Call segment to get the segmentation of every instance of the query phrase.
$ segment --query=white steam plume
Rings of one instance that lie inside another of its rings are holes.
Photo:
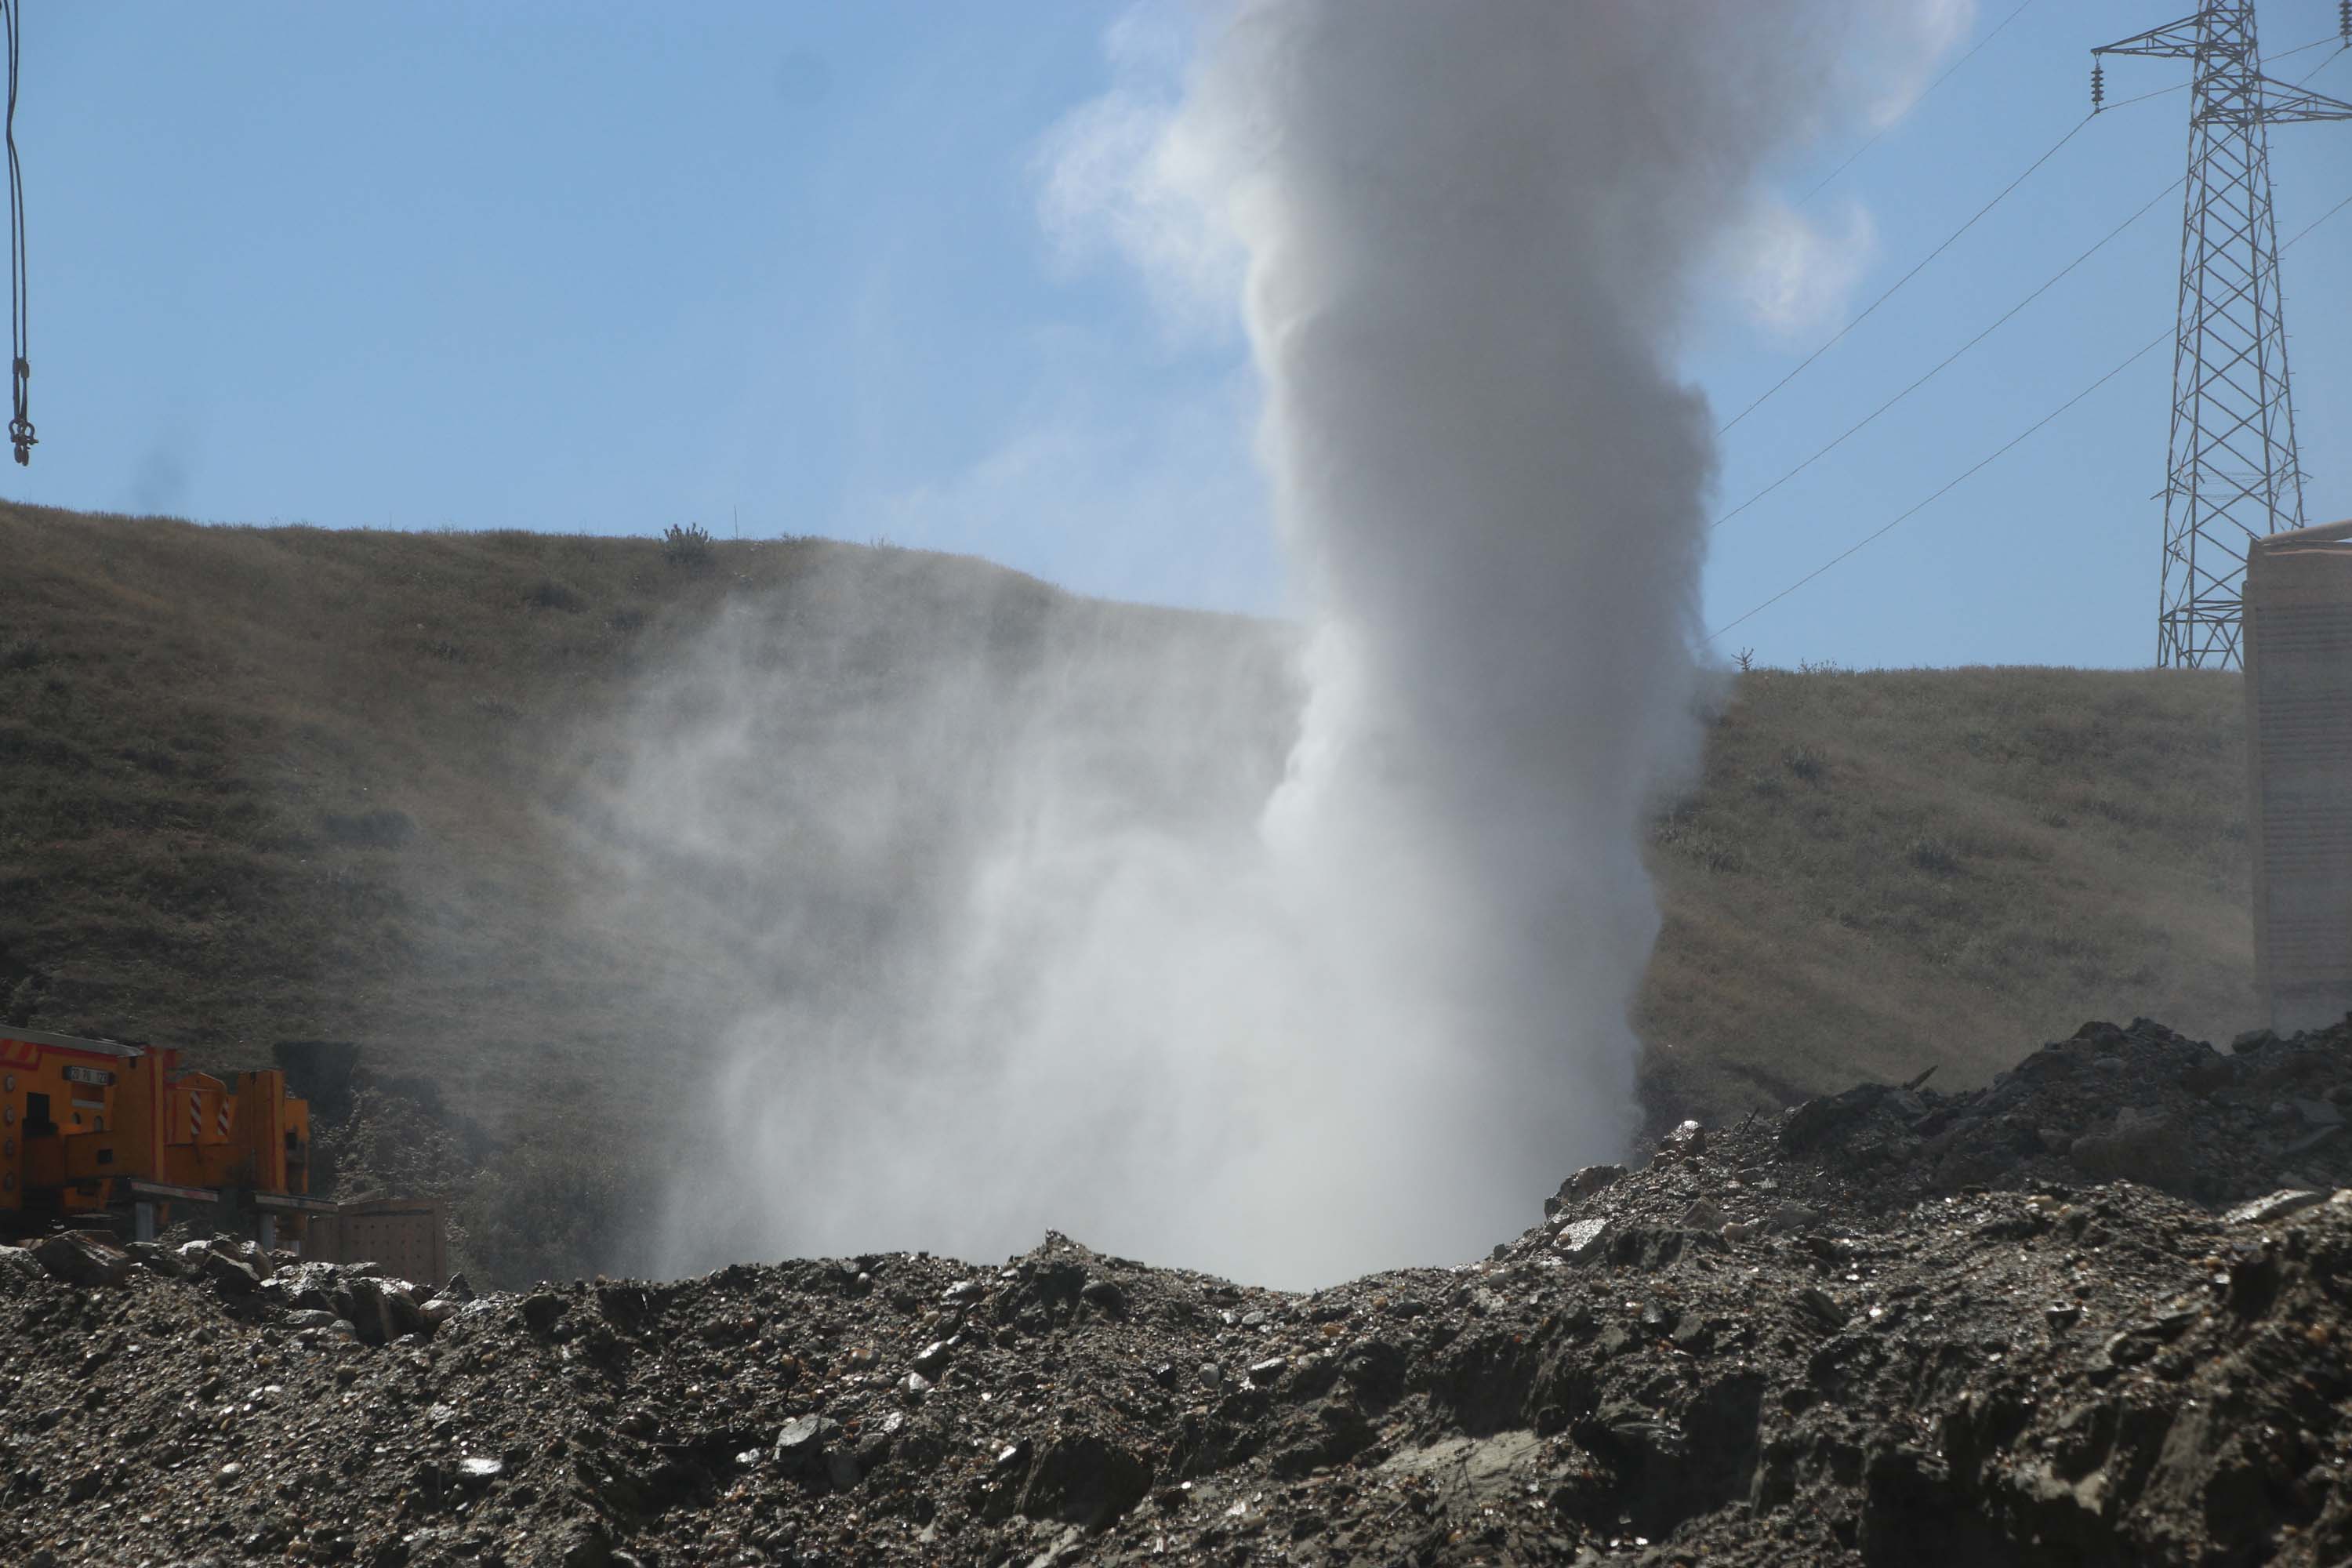
[[[648,692],[616,818],[647,912],[700,952],[698,984],[740,1006],[718,1054],[718,1129],[672,1207],[666,1262],[681,1268],[751,1256],[921,1246],[980,1255],[1026,1246],[1050,1225],[1098,1245],[1284,1284],[1465,1256],[1520,1226],[1567,1168],[1618,1152],[1635,1116],[1630,1005],[1657,924],[1639,845],[1658,790],[1696,752],[1696,589],[1713,457],[1706,408],[1672,367],[1691,278],[1749,199],[1759,160],[1818,121],[1818,96],[1872,5],[1734,0],[1258,0],[1234,7],[1201,50],[1172,118],[1147,137],[1129,112],[1095,117],[1158,183],[1113,237],[1194,278],[1223,275],[1221,245],[1245,261],[1244,318],[1265,401],[1259,448],[1306,610],[1303,708],[1278,675],[1276,631],[1055,602],[1031,586],[898,555],[846,562],[718,631],[698,663]],[[1108,176],[1098,161],[1054,196],[1066,221]]]

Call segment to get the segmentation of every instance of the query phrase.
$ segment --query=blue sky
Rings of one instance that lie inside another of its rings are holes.
[[[241,521],[648,532],[682,519],[751,536],[812,532],[973,552],[1087,591],[1166,602],[1270,609],[1282,593],[1248,446],[1249,376],[1236,334],[1174,329],[1130,269],[1071,256],[1040,219],[1041,155],[1058,124],[1115,83],[1105,37],[1119,8],[1066,1],[727,5],[68,5],[32,3],[18,125],[31,226],[35,466],[8,471],[11,496],[54,504]],[[2003,460],[1724,640],[1770,662],[2144,664],[2151,658],[2170,354],[2160,348]],[[2177,195],[1872,428],[1717,531],[1706,590],[1711,626],[1748,610],[1916,502],[2113,366],[2171,321],[2180,234]],[[2037,0],[1801,210],[1856,244],[1853,274],[1814,316],[1776,330],[1722,293],[1696,317],[1683,360],[1727,417],[1747,405],[2083,118],[2090,47],[2170,18],[2188,0]],[[1724,507],[1759,489],[1966,340],[2181,174],[2188,100],[2180,91],[2103,115],[1944,257],[1725,439]],[[2310,521],[2352,514],[2352,211],[2284,258],[2288,320]],[[2278,128],[2271,140],[2283,238],[2352,193],[2352,123]],[[1836,167],[1873,129],[1851,115],[1771,171],[1792,202]],[[2260,25],[2270,54],[2334,35],[2333,0],[2263,0]],[[2110,100],[2184,80],[2183,66],[2131,59],[2110,70]],[[1979,0],[1964,48],[2015,10],[2015,0]],[[2352,98],[2352,57],[2334,58],[2312,87]],[[2325,47],[2281,65],[2293,77],[2332,58]]]

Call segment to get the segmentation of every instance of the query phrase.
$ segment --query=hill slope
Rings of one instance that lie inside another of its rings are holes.
[[[1784,1105],[1853,1073],[1903,1079],[1938,1065],[1948,1081],[1977,1083],[2000,1067],[1986,1041],[2062,1038],[2084,1018],[2149,1015],[2200,1036],[2224,1037],[2255,1022],[2241,688],[2235,674],[2004,668],[1857,673],[1758,671],[1742,678],[1710,738],[1703,784],[1658,825],[1655,846],[1665,924],[1640,1011],[1654,1099],[1691,1104],[1706,1115]]]
[[[253,1065],[280,1038],[362,1039],[379,1066],[438,1081],[465,1113],[530,1140],[584,1129],[667,1135],[692,1110],[643,1089],[651,1059],[720,1015],[697,1016],[695,976],[726,931],[612,901],[583,842],[614,847],[605,807],[650,704],[707,701],[677,676],[717,626],[743,619],[761,658],[789,661],[824,637],[843,705],[953,669],[990,703],[1019,703],[1056,668],[1181,665],[1193,673],[1139,697],[1181,718],[1219,703],[1267,716],[1244,739],[1269,779],[1281,763],[1289,697],[1277,630],[1245,621],[1092,603],[973,562],[808,541],[717,544],[703,564],[672,563],[655,540],[233,529],[0,507],[0,1020],[184,1044],[215,1063]],[[2084,1017],[2155,1015],[2193,1033],[2225,1034],[2252,1021],[2238,680],[2220,675],[1978,670],[1746,675],[1728,689],[1698,791],[1659,820],[1654,847],[1666,923],[1640,1013],[1653,1116],[1721,1119],[1865,1077],[1908,1077],[1934,1064],[1954,1086],[1981,1081],[2018,1039],[2062,1037]],[[849,890],[837,931],[889,916],[881,893]],[[1192,781],[1143,778],[1134,787],[1185,801]]]

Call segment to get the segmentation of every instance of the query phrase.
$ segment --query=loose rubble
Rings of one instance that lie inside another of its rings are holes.
[[[2352,1155],[2332,1113],[2352,1100],[2352,1026],[2218,1051],[2144,1023],[2090,1026],[1979,1091],[1871,1086],[1729,1128],[1677,1127],[1637,1168],[1594,1167],[1568,1177],[1537,1225],[1475,1266],[1402,1270],[1304,1295],[1265,1290],[1098,1254],[1058,1235],[998,1267],[906,1253],[735,1268],[677,1283],[604,1279],[499,1295],[268,1254],[226,1239],[126,1248],[82,1233],[0,1250],[0,1562],[14,1563],[724,1564],[1183,1563],[2006,1565],[2352,1562]]]

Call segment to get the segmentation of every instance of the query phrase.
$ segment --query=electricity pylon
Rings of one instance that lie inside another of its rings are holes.
[[[2249,539],[2303,525],[2302,476],[2297,465],[2265,132],[2271,124],[2352,119],[2352,105],[2262,75],[2252,0],[2210,0],[2195,15],[2094,50],[2093,110],[2103,102],[2103,55],[2135,55],[2191,60],[2194,76],[2167,485],[2157,665],[2235,668],[2241,662],[2241,595]],[[2352,44],[2352,0],[2339,0],[2339,26]]]

